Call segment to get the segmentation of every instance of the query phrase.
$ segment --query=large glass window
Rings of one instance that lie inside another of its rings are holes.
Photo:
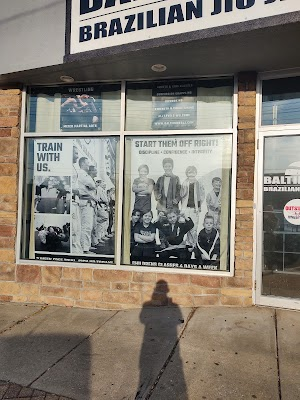
[[[288,78],[274,79],[263,81],[262,90],[262,125],[296,124],[300,122],[300,77]]]
[[[231,183],[233,135],[233,78],[212,79],[188,79],[151,82],[128,83],[122,97],[120,84],[85,84],[29,88],[26,104],[27,110],[25,128],[23,133],[24,157],[23,200],[20,222],[20,259],[31,260],[78,263],[123,265],[218,271],[228,271],[231,222]]]
[[[205,129],[223,129],[232,128],[232,123],[233,79],[217,79],[215,80],[194,80],[166,81],[139,83],[130,83],[127,87],[126,118],[126,130],[133,131],[170,130]]]
[[[120,84],[109,85],[86,84],[84,85],[60,86],[48,88],[34,87],[30,89],[30,95],[28,98],[26,132],[48,132],[101,131],[120,131]]]

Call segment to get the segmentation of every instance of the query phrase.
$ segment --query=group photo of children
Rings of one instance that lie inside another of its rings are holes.
[[[132,170],[131,189],[130,257],[131,262],[146,261],[168,262],[177,260],[178,263],[191,263],[201,265],[219,265],[220,257],[220,243],[222,200],[222,154],[219,149],[212,148],[211,151],[195,157],[184,155],[169,157],[158,156],[153,165],[153,155],[149,151],[149,155],[141,157],[132,157],[132,168],[137,168],[137,175]],[[138,158],[146,162],[148,157],[149,163],[137,164]],[[210,157],[214,158],[210,162]]]

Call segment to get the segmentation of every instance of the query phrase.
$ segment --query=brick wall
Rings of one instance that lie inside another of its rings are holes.
[[[21,94],[19,90],[0,90],[0,292],[0,301],[8,301],[34,303],[42,303],[90,308],[115,309],[138,307],[149,301],[154,305],[165,304],[166,285],[162,282],[158,286],[157,281],[166,281],[168,285],[168,297],[181,306],[212,306],[217,305],[250,306],[252,302],[253,201],[254,160],[255,144],[255,89],[256,75],[242,72],[239,76],[238,142],[237,202],[236,219],[235,277],[220,277],[173,273],[138,272],[103,270],[88,268],[74,268],[55,266],[15,265],[15,246],[17,203],[19,128]]]

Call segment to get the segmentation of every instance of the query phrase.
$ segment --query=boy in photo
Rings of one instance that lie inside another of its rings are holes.
[[[173,174],[173,170],[174,164],[173,159],[169,158],[165,158],[162,163],[165,172],[163,176],[159,177],[155,185],[154,190],[155,199],[157,200],[157,209],[158,215],[161,211],[165,213],[167,210],[174,209],[178,209],[178,205],[180,201],[180,182],[179,177]]]
[[[214,228],[220,231],[221,206],[221,190],[222,182],[221,178],[217,177],[213,177],[212,182],[213,190],[207,194],[206,200],[207,206],[207,214],[213,217],[214,224]]]
[[[187,234],[187,243],[193,247],[195,247],[197,242],[197,232],[198,228],[199,214],[201,211],[201,205],[205,198],[205,190],[202,182],[196,178],[197,174],[197,170],[195,166],[187,166],[185,174],[186,172],[187,179],[183,181],[180,193],[181,195],[181,202],[182,210],[186,217],[190,217],[194,223],[194,227]]]
[[[218,231],[214,227],[214,218],[210,215],[206,215],[203,224],[204,228],[200,231],[198,237],[197,246],[195,250],[196,259],[200,261],[202,265],[205,264],[210,265],[215,263],[220,257],[220,236]]]
[[[183,213],[179,213],[179,209],[172,209],[167,211],[166,218],[160,219],[155,223],[155,227],[159,230],[159,234],[161,243],[160,250],[156,251],[159,253],[159,257],[163,259],[167,259],[171,256],[178,258],[182,260],[186,260],[190,258],[190,253],[186,244],[184,240],[184,236],[194,227],[194,223],[190,218],[185,216]],[[162,213],[160,213],[160,217],[163,217]]]

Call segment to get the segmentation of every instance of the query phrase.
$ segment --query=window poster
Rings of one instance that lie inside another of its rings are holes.
[[[165,130],[194,129],[197,125],[197,86],[195,81],[172,81],[170,82],[160,82],[156,83],[152,91],[152,107],[153,111],[152,122],[152,130]]]
[[[115,228],[116,145],[116,138],[77,138],[42,138],[33,140],[33,189],[31,209],[33,218],[31,218],[31,258],[47,261],[63,261],[105,263],[114,264]]]
[[[74,86],[62,87],[61,95],[60,116],[60,127],[62,131],[97,131],[102,129],[102,108],[100,87],[91,85],[92,86]]]
[[[125,157],[126,161],[125,182],[126,197],[124,206],[123,261],[131,265],[206,270],[228,270],[229,226],[231,160],[232,135],[182,135],[176,136],[131,137],[126,139]]]

